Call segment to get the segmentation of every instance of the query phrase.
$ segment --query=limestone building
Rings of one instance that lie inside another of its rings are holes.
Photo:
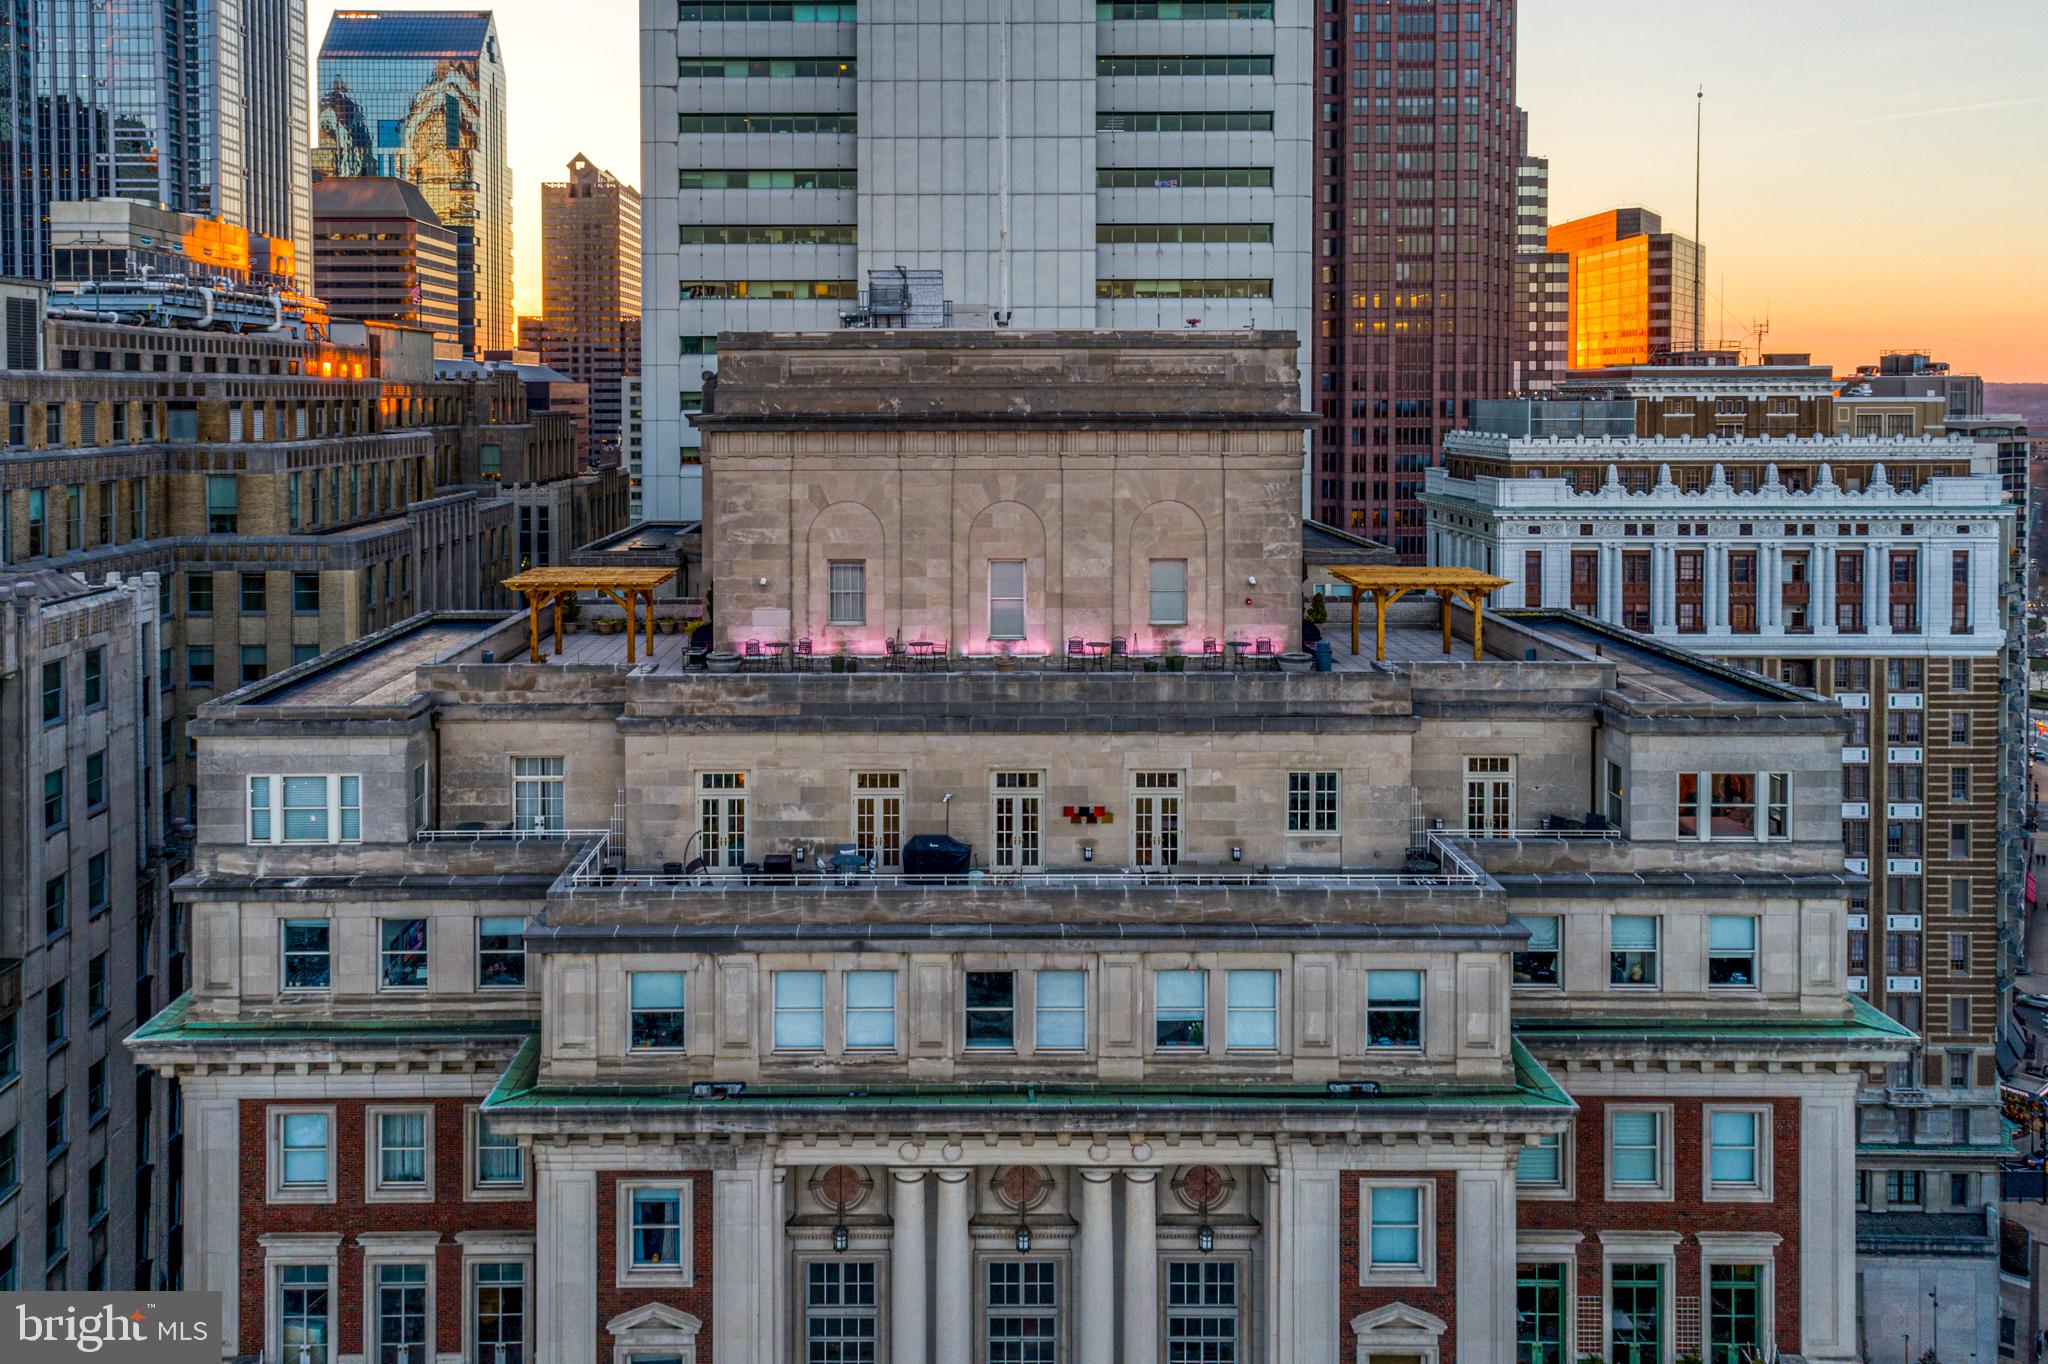
[[[1702,353],[1673,364],[1570,373],[1556,400],[1482,404],[1474,429],[1446,440],[1446,467],[1429,475],[1434,560],[1482,567],[1507,580],[1496,602],[1569,610],[1835,698],[1848,713],[1841,811],[1850,890],[1846,938],[1850,989],[1918,1035],[1913,1054],[1859,1096],[1858,1269],[1866,1341],[1930,1340],[1939,1300],[1942,1339],[1994,1354],[1993,1320],[1974,1306],[1995,1299],[1997,1234],[1992,1180],[2009,1148],[1997,1102],[2002,1047],[2007,1049],[2026,865],[2022,836],[2020,596],[2015,509],[2001,485],[1996,445],[1950,425],[1941,394],[1874,393],[1859,383],[1838,396],[1828,371],[1792,354],[1738,367],[1732,354]]]
[[[1489,617],[1478,657],[1441,654],[1435,618],[1395,622],[1385,663],[1343,655],[1332,674],[984,657],[969,586],[1016,550],[955,532],[994,506],[1055,507],[1064,464],[1115,517],[1063,523],[1048,564],[1151,560],[1147,507],[1242,478],[1248,548],[1224,528],[1217,571],[1299,581],[1292,489],[1265,491],[1270,431],[1290,421],[1292,341],[1270,338],[1219,356],[1203,337],[1063,335],[851,348],[838,337],[733,337],[705,430],[709,539],[718,628],[800,608],[801,535],[769,503],[813,519],[833,506],[799,467],[811,439],[888,446],[915,478],[865,466],[836,492],[898,509],[874,583],[872,628],[960,623],[931,667],[868,652],[859,671],[701,671],[675,636],[629,667],[618,638],[573,630],[532,657],[526,618],[442,614],[409,620],[206,707],[196,868],[178,891],[194,922],[193,989],[130,1038],[140,1060],[178,1078],[207,1203],[188,1221],[188,1285],[226,1294],[229,1353],[326,1362],[409,1351],[589,1363],[1232,1359],[1450,1364],[1595,1354],[1642,1363],[1771,1346],[1811,1361],[1855,1361],[1855,1097],[1874,1069],[1905,1059],[1912,1035],[1846,992],[1840,709],[1810,693],[1553,609]],[[1114,428],[1091,396],[989,411],[990,375],[1087,374],[1121,398]],[[1023,616],[1094,612],[1113,630],[1122,594],[1052,571],[1023,579]],[[1173,453],[1189,465],[1179,485],[1118,474]],[[1299,597],[1246,584],[1251,609],[1281,616]],[[815,372],[764,412],[772,371]],[[1674,772],[1717,794],[1709,808],[1683,802]],[[871,366],[866,412],[844,375]],[[1173,379],[1208,373],[1200,406]]]

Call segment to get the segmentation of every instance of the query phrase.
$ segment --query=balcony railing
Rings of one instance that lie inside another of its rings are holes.
[[[480,825],[474,828],[460,827],[453,829],[420,829],[415,832],[414,842],[466,843],[499,842],[523,843],[528,842],[574,842],[606,836],[607,830],[600,829],[494,828]]]

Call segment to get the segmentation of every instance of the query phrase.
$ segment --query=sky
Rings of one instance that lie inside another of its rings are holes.
[[[1707,336],[1749,342],[1754,322],[1769,317],[1768,348],[1806,351],[1844,373],[1887,349],[1920,348],[1993,381],[2048,381],[2048,4],[2038,0],[1855,0],[1520,0],[1519,102],[1530,112],[1532,150],[1549,157],[1552,221],[1637,203],[1661,212],[1669,230],[1691,232],[1695,90],[1705,87],[1701,235],[1706,247]],[[540,310],[539,187],[579,152],[633,184],[639,184],[638,7],[636,0],[503,0],[495,6],[508,74],[514,187],[515,303],[521,314]],[[313,0],[308,16],[315,49],[336,6]],[[386,8],[449,8],[387,1]]]

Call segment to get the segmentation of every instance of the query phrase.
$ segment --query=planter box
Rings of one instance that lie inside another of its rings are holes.
[[[741,660],[739,654],[729,651],[714,651],[707,656],[707,669],[715,673],[734,673],[738,671]]]

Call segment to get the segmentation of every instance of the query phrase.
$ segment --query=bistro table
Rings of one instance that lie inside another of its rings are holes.
[[[763,657],[764,666],[773,669],[780,669],[786,667],[786,656],[791,644],[786,641],[762,641],[760,645]]]
[[[1109,641],[1088,641],[1086,645],[1091,665],[1098,669],[1104,668],[1107,662],[1110,645]]]
[[[1235,669],[1241,669],[1244,665],[1245,656],[1252,646],[1252,642],[1248,639],[1231,639],[1225,642],[1225,646],[1232,656],[1230,665]]]
[[[934,664],[939,656],[937,643],[930,640],[919,639],[906,642],[914,667],[925,668]]]

